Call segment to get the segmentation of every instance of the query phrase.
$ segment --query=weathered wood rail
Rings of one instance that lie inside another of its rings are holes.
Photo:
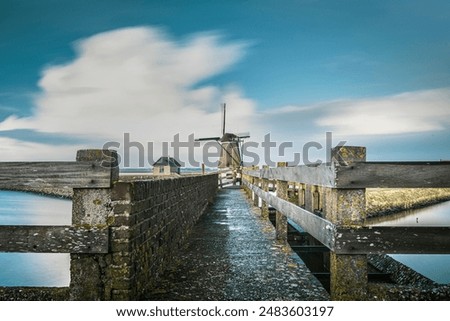
[[[262,200],[262,216],[268,216],[268,205],[276,209],[276,224],[277,238],[287,240],[287,224],[286,219],[290,219],[319,241],[330,249],[331,295],[334,300],[359,300],[367,298],[368,281],[367,274],[367,254],[398,253],[421,253],[446,254],[450,253],[450,227],[381,227],[364,225],[366,201],[365,196],[365,188],[433,188],[450,187],[450,162],[366,162],[366,151],[364,147],[353,147],[346,146],[333,149],[332,163],[313,166],[287,167],[282,163],[276,168],[248,168],[243,170],[243,184],[253,196],[256,205]],[[288,189],[289,183],[299,188],[297,205],[288,200]],[[269,192],[269,182],[277,186],[276,196]]]
[[[91,161],[80,161],[76,162],[0,162],[0,189],[10,188],[31,187],[58,187],[81,188],[110,188],[112,181],[112,174],[111,169],[107,162]]]
[[[77,189],[96,189],[111,188],[113,182],[118,179],[118,166],[112,161],[117,159],[117,155],[110,151],[94,150],[82,150],[77,152],[77,161],[69,162],[0,162],[0,189],[18,189],[25,187],[43,188],[48,187],[61,187]],[[108,253],[109,234],[105,224],[96,224],[99,222],[92,222],[81,224],[75,221],[69,226],[0,226],[0,252],[66,253]],[[80,207],[75,207],[73,217],[80,217]]]

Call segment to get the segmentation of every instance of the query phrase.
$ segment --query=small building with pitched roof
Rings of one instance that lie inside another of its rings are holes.
[[[163,156],[158,159],[153,165],[153,175],[167,175],[180,174],[181,165],[175,158],[166,156]]]

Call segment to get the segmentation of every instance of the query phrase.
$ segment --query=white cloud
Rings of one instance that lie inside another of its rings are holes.
[[[316,109],[318,107],[315,105],[303,106],[289,105],[288,105],[280,107],[263,112],[265,113],[263,114],[270,115],[291,114],[306,112]]]
[[[22,141],[12,138],[0,137],[0,143],[2,156],[1,157],[1,161],[14,161],[33,160],[37,161],[54,160],[75,160],[76,154],[77,146],[72,145],[61,145],[53,146],[53,145]],[[78,146],[80,150],[83,146]]]
[[[307,105],[288,105],[272,109],[262,114],[266,128],[272,128],[274,132],[285,132],[292,136],[299,133],[310,136],[305,139],[315,139],[315,137],[322,136],[325,131],[331,131],[336,135],[348,137],[353,136],[371,136],[420,133],[446,130],[450,130],[450,88],[437,89],[403,93],[396,95],[363,99],[345,99],[318,103]]]
[[[373,99],[367,99],[348,101],[343,101],[327,104],[323,114],[316,119],[316,124],[322,127],[328,128],[339,134],[351,136],[362,135],[383,135],[427,132],[448,129],[450,124],[450,88],[439,89],[404,93],[397,95],[390,96]]]
[[[0,130],[30,129],[43,132],[96,138],[98,142],[112,140],[121,141],[125,132],[129,133],[132,140],[144,143],[148,141],[170,141],[177,132],[182,138],[191,133],[198,135],[220,135],[220,102],[226,102],[230,106],[228,122],[231,131],[235,127],[250,128],[255,105],[250,99],[246,99],[239,90],[231,86],[224,88],[207,85],[208,78],[224,72],[244,56],[247,46],[245,42],[226,42],[219,34],[211,33],[196,34],[182,41],[175,41],[159,29],[148,27],[137,27],[116,30],[95,35],[76,43],[76,58],[65,65],[50,66],[43,71],[39,84],[41,92],[35,102],[36,106],[34,113],[31,117],[23,117],[11,116],[0,123]],[[8,153],[20,153],[19,149],[30,146],[14,146]]]
[[[442,147],[449,143],[450,121],[450,88],[439,89],[410,92],[376,98],[358,99],[345,99],[302,105],[287,105],[274,108],[259,114],[258,120],[266,133],[271,133],[271,138],[277,142],[292,142],[294,147],[287,151],[304,153],[303,147],[310,142],[316,142],[325,147],[327,143],[326,138],[326,132],[332,132],[332,147],[344,140],[349,145],[367,146],[370,151],[369,157],[373,159],[392,159],[395,150],[396,159],[404,159],[402,155],[410,159],[448,158],[448,148]],[[292,154],[282,159],[293,160]],[[318,151],[325,154],[325,148]],[[425,148],[427,152],[426,158],[424,154]]]
[[[178,132],[182,141],[192,132],[198,137],[220,135],[221,119],[219,105],[224,101],[229,106],[227,116],[227,130],[237,132],[251,131],[253,140],[261,142],[264,134],[271,132],[272,138],[278,141],[306,142],[312,140],[323,140],[326,131],[332,131],[336,137],[361,137],[450,130],[450,88],[411,92],[378,98],[331,101],[300,106],[291,105],[256,113],[256,103],[245,96],[237,87],[230,85],[221,87],[208,84],[208,79],[228,70],[244,56],[248,45],[243,42],[227,42],[219,34],[211,33],[197,34],[181,41],[175,41],[159,29],[148,27],[122,29],[98,34],[76,43],[76,58],[63,65],[50,66],[43,70],[39,85],[42,91],[37,95],[33,116],[27,117],[11,116],[0,122],[0,131],[11,131],[24,129],[64,136],[84,137],[96,143],[88,146],[41,144],[0,137],[2,160],[35,159],[73,159],[77,148],[101,148],[106,141],[123,142],[123,133],[130,133],[130,139],[145,144],[150,141],[155,142],[155,158],[161,153],[160,142],[171,141]]]

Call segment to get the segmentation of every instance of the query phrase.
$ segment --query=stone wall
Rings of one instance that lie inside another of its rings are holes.
[[[371,264],[381,271],[390,274],[391,278],[394,283],[369,283],[369,300],[405,300],[409,301],[424,300],[429,301],[446,300],[450,300],[450,285],[446,285],[438,284],[387,255],[369,255],[368,260]]]
[[[215,195],[217,188],[217,174],[200,176],[186,176],[156,180],[128,182],[119,181],[114,185],[111,195],[111,205],[114,213],[111,225],[111,252],[108,256],[108,268],[105,275],[105,300],[130,300],[142,298],[146,291],[152,288],[154,282],[165,267],[174,261],[176,250],[182,246],[191,229]]]

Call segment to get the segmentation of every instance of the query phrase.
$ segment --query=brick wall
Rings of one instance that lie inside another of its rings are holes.
[[[187,176],[147,181],[117,182],[111,190],[111,203],[113,214],[109,219],[109,224],[111,228],[111,245],[110,253],[106,255],[104,272],[105,300],[128,300],[139,299],[153,286],[154,282],[167,265],[172,263],[177,249],[183,245],[189,232],[217,191],[217,174],[199,176]]]

